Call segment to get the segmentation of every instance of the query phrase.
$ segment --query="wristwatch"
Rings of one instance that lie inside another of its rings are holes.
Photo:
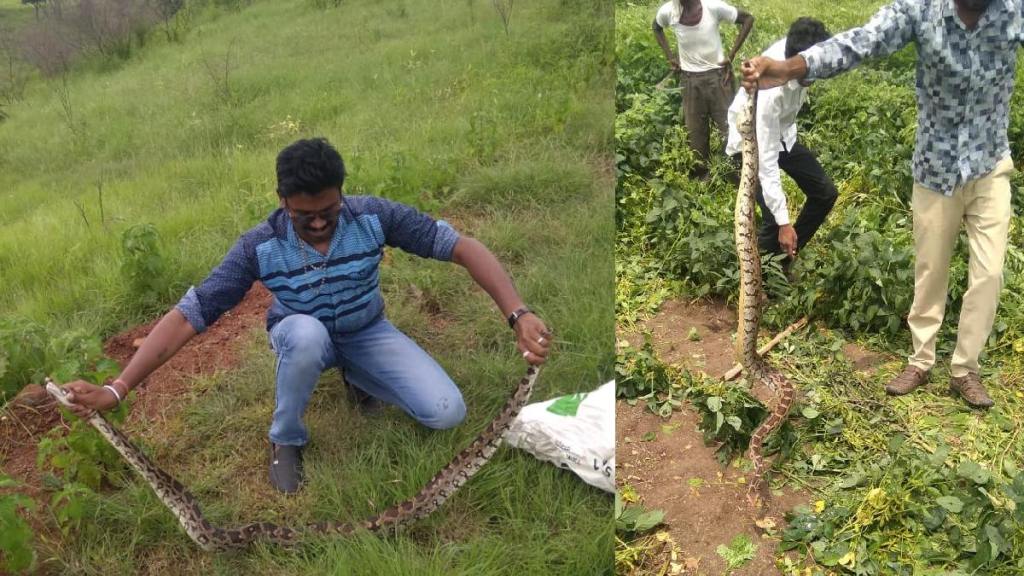
[[[530,309],[524,306],[517,309],[510,314],[507,320],[510,328],[514,328],[515,323],[517,322],[519,318],[526,314],[533,313]]]

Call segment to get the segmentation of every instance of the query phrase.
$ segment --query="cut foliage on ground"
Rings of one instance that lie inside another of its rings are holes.
[[[814,85],[800,122],[800,139],[814,151],[839,188],[840,199],[827,222],[795,262],[796,281],[788,283],[777,262],[765,259],[766,289],[771,298],[763,321],[763,340],[805,315],[811,325],[785,339],[768,356],[799,388],[798,400],[784,428],[769,441],[768,451],[776,460],[771,475],[773,489],[807,491],[814,503],[791,510],[769,542],[753,540],[759,550],[770,544],[776,567],[784,574],[1017,574],[1024,570],[1024,442],[1020,441],[1024,417],[1024,366],[1019,359],[1024,347],[1024,265],[1021,205],[1016,199],[1000,310],[982,362],[982,377],[996,401],[996,409],[976,412],[945,391],[955,326],[966,285],[966,243],[961,240],[954,254],[946,323],[938,338],[939,362],[927,387],[903,398],[886,398],[883,385],[900,370],[911,345],[904,319],[913,295],[913,248],[909,215],[910,165],[916,119],[914,96],[914,51],[910,47],[885,60]],[[692,181],[687,175],[694,162],[678,117],[679,93],[660,84],[668,69],[649,29],[657,3],[617,3],[616,272],[620,396],[666,419],[663,426],[696,421],[710,447],[718,451],[721,474],[750,468],[743,454],[752,431],[775,399],[746,381],[723,383],[717,369],[731,365],[733,320],[738,277],[732,227],[735,189],[724,176],[729,169],[718,147],[709,181]],[[790,20],[803,15],[818,17],[834,32],[865,22],[882,2],[771,2],[745,6],[758,20],[741,56],[751,57],[785,34]],[[667,513],[663,523],[683,556],[718,559],[695,567],[677,563],[678,573],[721,574],[746,554],[746,544],[725,533],[711,548],[671,529],[680,516]],[[1016,159],[1024,149],[1024,104],[1015,96],[1011,113],[1010,143]],[[681,455],[668,451],[648,473],[659,479]],[[792,208],[804,199],[791,180],[783,181]],[[706,516],[713,502],[695,501],[685,515]],[[663,509],[669,504],[639,491],[646,509]],[[732,495],[738,509],[744,490],[737,485]]]

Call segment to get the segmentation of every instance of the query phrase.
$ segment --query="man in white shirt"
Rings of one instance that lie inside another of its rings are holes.
[[[682,111],[689,138],[690,147],[698,157],[699,163],[693,172],[694,177],[707,175],[706,161],[709,157],[710,121],[715,123],[723,137],[727,134],[726,111],[735,89],[731,63],[753,26],[753,16],[720,0],[673,0],[661,6],[652,24],[654,34],[672,69],[680,73],[683,90]],[[733,46],[728,55],[724,54],[718,25],[723,21],[734,23],[741,27]],[[673,53],[665,37],[664,28],[671,28],[677,38],[677,53]]]
[[[756,134],[758,141],[760,186],[756,198],[761,209],[762,223],[759,232],[759,245],[762,251],[788,255],[785,262],[787,268],[796,254],[811,238],[827,217],[837,198],[836,187],[810,150],[797,141],[796,118],[806,98],[808,82],[792,80],[779,87],[758,91]],[[803,17],[793,22],[787,35],[763,52],[764,56],[783,60],[831,36],[819,20]],[[742,146],[741,139],[736,127],[736,118],[748,101],[748,91],[740,89],[728,111],[729,131],[726,153],[730,155],[740,154]],[[794,180],[807,197],[795,225],[790,220],[786,197],[782,187],[780,168]]]

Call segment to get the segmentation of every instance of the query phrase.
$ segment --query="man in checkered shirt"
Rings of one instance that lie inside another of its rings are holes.
[[[973,406],[989,408],[993,403],[980,381],[978,358],[992,328],[1000,292],[1010,217],[1010,178],[1014,171],[1007,135],[1009,107],[1015,75],[1016,52],[1024,34],[1021,0],[897,0],[879,10],[866,25],[840,34],[782,62],[760,56],[742,64],[743,84],[749,90],[770,88],[794,79],[825,79],[857,66],[865,58],[887,56],[913,41],[918,53],[916,84],[918,123],[912,167],[914,181],[912,204],[915,245],[915,295],[908,319],[914,347],[906,368],[885,387],[889,394],[906,394],[925,383],[935,360],[935,339],[943,318],[948,291],[949,262],[962,222],[966,225],[970,251],[969,286],[963,298],[956,348],[952,357],[950,387]]]

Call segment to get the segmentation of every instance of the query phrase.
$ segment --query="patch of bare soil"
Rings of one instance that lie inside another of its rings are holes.
[[[735,312],[720,302],[700,300],[693,302],[682,300],[670,300],[661,305],[658,315],[642,323],[642,328],[652,333],[652,341],[660,359],[669,364],[673,364],[692,372],[703,372],[712,376],[721,376],[735,364],[735,355],[733,345],[733,335],[737,325]],[[634,334],[626,337],[634,347],[642,344],[642,335]]]
[[[719,545],[729,545],[739,534],[746,534],[757,546],[755,557],[742,567],[730,573],[739,576],[760,576],[780,573],[774,565],[777,540],[761,533],[754,523],[760,516],[747,505],[745,495],[750,474],[731,466],[725,467],[716,460],[713,447],[706,447],[697,426],[700,416],[687,408],[664,420],[650,412],[641,403],[634,406],[619,401],[616,410],[617,458],[619,464],[618,483],[631,485],[640,496],[645,508],[665,510],[665,523],[673,539],[680,547],[687,564],[697,567],[686,574],[717,575],[726,574],[727,563],[716,551]],[[810,503],[811,497],[807,492],[787,488],[770,499],[766,516],[774,521],[777,531],[784,527],[784,513],[798,505]],[[656,434],[652,441],[641,440],[650,433]]]
[[[238,364],[245,335],[264,322],[265,312],[271,302],[271,294],[258,282],[238,306],[225,314],[210,328],[187,343],[174,357],[153,373],[135,390],[131,413],[128,419],[128,429],[144,430],[155,424],[161,424],[176,413],[182,406],[181,400],[191,378],[233,368]],[[44,393],[22,401],[13,401],[0,412],[0,469],[21,484],[19,491],[38,497],[42,494],[41,476],[36,466],[36,447],[40,438],[55,426],[67,427],[53,401]],[[108,339],[104,346],[105,354],[125,366],[137,348],[136,344],[150,332],[157,322],[158,318],[144,325],[137,326]]]
[[[746,534],[757,546],[756,556],[742,567],[729,573],[740,576],[763,576],[781,573],[774,567],[778,539],[756,527],[757,513],[746,504],[746,489],[751,473],[732,466],[724,466],[715,458],[715,446],[705,446],[698,427],[699,415],[687,407],[665,420],[647,410],[641,403],[634,406],[619,401],[616,410],[618,481],[621,486],[628,485],[635,489],[646,508],[664,510],[667,529],[684,556],[677,561],[687,567],[685,574],[721,575],[726,573],[727,563],[716,551],[719,545],[729,545],[737,535]],[[721,377],[734,365],[733,334],[736,327],[736,313],[720,302],[673,300],[665,303],[655,317],[645,322],[637,333],[620,335],[636,347],[643,343],[642,330],[651,332],[655,349],[661,360],[693,372],[701,371],[713,377]],[[775,522],[774,532],[778,533],[785,527],[784,514],[799,504],[811,504],[812,495],[806,491],[788,486],[770,499],[766,516]],[[885,358],[849,343],[844,352],[859,370],[874,370]],[[755,388],[754,395],[765,402],[774,402],[767,390]]]

